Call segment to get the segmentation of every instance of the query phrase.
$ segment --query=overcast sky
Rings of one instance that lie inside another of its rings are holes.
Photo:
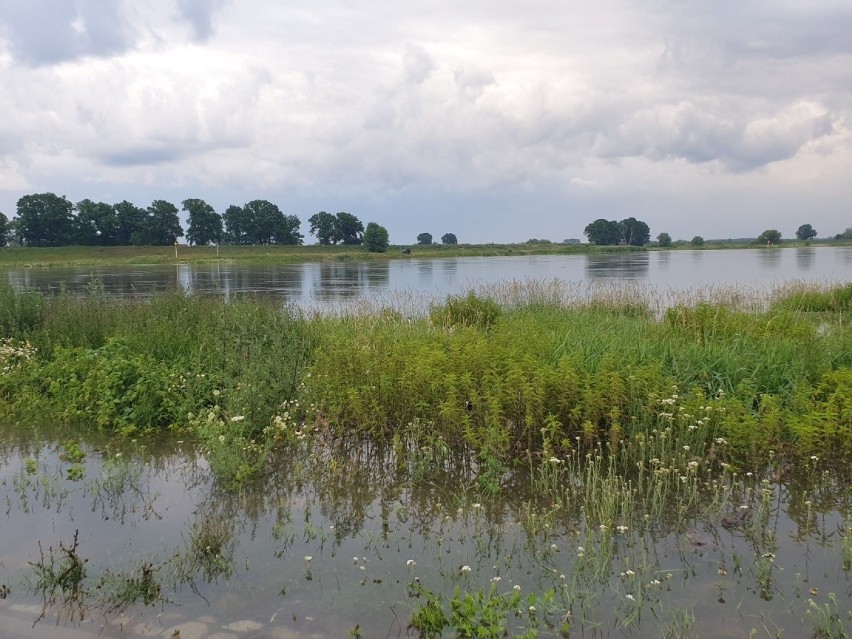
[[[801,223],[811,223],[823,238],[852,226],[852,5],[849,0],[598,0],[594,3],[569,0],[408,0],[401,2],[342,0],[302,3],[275,0],[0,0],[0,210],[11,218],[20,195],[50,191],[76,202],[85,198],[113,203],[126,199],[145,207],[154,199],[204,198],[221,213],[229,205],[265,198],[304,221],[316,211],[346,211],[386,226],[394,243],[413,243],[418,232],[455,233],[462,243],[578,238],[589,221],[634,216],[675,238],[753,237],[770,227],[790,238]]]

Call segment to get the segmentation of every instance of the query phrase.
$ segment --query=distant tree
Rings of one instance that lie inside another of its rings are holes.
[[[662,232],[657,236],[657,240],[660,247],[670,247],[672,244],[672,239],[670,235],[666,232]]]
[[[167,246],[175,243],[178,237],[182,237],[184,233],[180,224],[177,206],[165,200],[154,200],[147,210],[148,216],[146,227],[144,233],[145,244],[156,246]]]
[[[148,213],[144,209],[140,208],[125,200],[120,203],[112,205],[116,215],[117,225],[117,232],[116,243],[120,245],[143,244],[144,240],[145,231],[147,224]]]
[[[616,245],[623,239],[623,230],[621,225],[615,221],[610,221],[600,218],[588,224],[584,229],[584,233],[591,243],[598,245]]]
[[[283,215],[278,206],[266,200],[253,200],[244,205],[243,209],[248,225],[247,229],[248,243],[254,245],[266,245],[274,243],[275,236]]]
[[[222,241],[223,231],[222,217],[207,203],[201,199],[192,198],[182,201],[183,210],[187,212],[188,228],[186,237],[190,245],[194,244],[199,245],[218,244]]]
[[[363,242],[369,252],[374,252],[381,253],[386,252],[389,245],[389,238],[388,231],[384,227],[373,222],[367,224],[363,238]]]
[[[848,227],[843,233],[836,234],[835,237],[836,240],[848,240],[852,239],[852,227]]]
[[[9,242],[9,237],[10,231],[8,218],[0,211],[0,248],[7,246]]]
[[[322,211],[311,216],[308,220],[310,227],[310,233],[316,237],[320,245],[328,245],[336,243],[336,232],[337,218],[332,214]]]
[[[817,231],[813,228],[811,224],[802,224],[797,230],[795,236],[800,240],[809,240],[817,236]]]
[[[705,241],[703,237],[699,236],[694,236],[691,241],[692,246],[704,246]]]
[[[299,231],[301,222],[297,216],[293,215],[286,215],[282,214],[279,220],[273,235],[273,241],[275,244],[288,245],[302,245],[304,236]]]
[[[244,208],[234,205],[228,207],[223,215],[223,219],[225,227],[224,241],[228,244],[241,245],[246,245],[251,243],[249,235],[249,230],[250,222]]]
[[[777,244],[781,242],[782,234],[778,230],[774,229],[767,229],[756,238],[756,243],[763,244]]]
[[[335,230],[334,234],[335,244],[339,242],[345,245],[360,245],[363,240],[363,236],[364,228],[362,222],[355,216],[346,212],[337,212],[336,217]]]
[[[24,245],[46,247],[67,245],[73,243],[74,239],[75,223],[73,215],[73,204],[63,196],[59,197],[52,193],[43,193],[23,196],[17,201],[17,230],[20,241]]]
[[[432,245],[433,236],[429,233],[425,232],[418,234],[417,239],[417,245]]]
[[[441,238],[442,244],[447,245],[457,245],[458,241],[456,235],[452,233],[445,233]]]
[[[83,245],[118,245],[119,233],[119,223],[116,211],[112,205],[101,202],[96,203],[86,198],[76,204],[76,243]]]
[[[526,241],[526,244],[531,245],[545,245],[552,244],[552,241],[548,239],[543,239],[531,238]]]
[[[638,220],[634,217],[630,217],[619,222],[621,233],[621,240],[628,245],[635,246],[642,246],[650,240],[650,228],[645,222]]]

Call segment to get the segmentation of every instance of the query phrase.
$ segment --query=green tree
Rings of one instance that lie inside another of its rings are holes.
[[[657,236],[657,240],[660,247],[670,247],[672,244],[672,239],[670,235],[666,232],[662,232]]]
[[[246,211],[241,207],[234,205],[230,205],[223,215],[223,219],[225,227],[224,241],[228,244],[241,245],[246,245],[251,243],[249,235],[249,229],[250,223]]]
[[[308,220],[310,227],[310,233],[316,237],[320,245],[328,245],[336,243],[336,217],[329,213],[322,211],[311,216]]]
[[[432,245],[433,236],[429,233],[425,232],[418,234],[417,239],[417,245]]]
[[[705,241],[703,237],[699,236],[694,236],[691,241],[692,246],[704,246]]]
[[[811,224],[802,224],[797,230],[795,234],[799,240],[809,240],[817,236],[817,231],[813,228]]]
[[[758,236],[755,243],[761,244],[772,245],[780,243],[782,235],[778,230],[774,229],[767,229]]]
[[[621,241],[631,246],[642,246],[650,240],[650,228],[645,222],[638,220],[634,217],[630,217],[621,221],[619,224],[621,231]]]
[[[584,232],[590,242],[596,245],[617,245],[622,240],[624,233],[621,225],[615,221],[610,221],[600,218],[586,225]]]
[[[843,233],[836,234],[835,237],[836,240],[848,240],[852,239],[852,227],[848,227]]]
[[[52,193],[44,193],[22,196],[17,203],[17,227],[18,237],[23,245],[45,247],[68,245],[74,242],[75,221],[72,213],[74,205],[63,196],[59,197]]]
[[[76,235],[77,243],[84,245],[114,245],[118,243],[119,231],[119,223],[115,208],[109,204],[101,202],[93,202],[87,198],[76,204],[76,224],[77,230]]]
[[[338,212],[336,215],[335,234],[334,235],[335,243],[340,242],[345,245],[360,245],[363,240],[363,236],[364,228],[362,222],[355,216],[346,212]]]
[[[115,212],[117,221],[117,237],[116,242],[120,245],[143,244],[145,239],[148,217],[147,211],[125,200],[120,203],[114,205],[113,208]]]
[[[297,216],[293,215],[286,215],[282,214],[279,219],[273,235],[273,240],[275,244],[290,245],[301,245],[303,242],[303,236],[299,231],[301,222]]]
[[[207,203],[201,199],[190,198],[182,202],[183,210],[187,212],[188,227],[187,234],[187,239],[190,245],[194,244],[199,245],[218,244],[222,241],[223,231],[222,217]]]
[[[367,226],[363,238],[363,242],[369,252],[385,253],[389,245],[389,236],[386,228],[374,222],[367,223]]]
[[[441,238],[442,244],[447,245],[457,245],[458,241],[456,235],[453,233],[445,233]]]
[[[8,218],[0,211],[0,248],[7,246],[9,241],[9,237],[10,231]]]
[[[154,200],[148,208],[148,218],[144,234],[145,244],[156,246],[167,246],[175,243],[178,237],[182,237],[184,233],[180,224],[177,206],[165,200]]]

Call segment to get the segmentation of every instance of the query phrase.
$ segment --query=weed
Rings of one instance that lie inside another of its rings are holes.
[[[83,559],[79,554],[79,529],[74,534],[72,542],[68,547],[61,541],[57,552],[50,546],[46,555],[39,542],[39,561],[29,563],[33,568],[33,573],[29,587],[30,592],[41,596],[43,601],[42,611],[38,619],[43,619],[48,610],[59,603],[61,608],[57,613],[57,624],[64,613],[71,622],[84,620],[86,613],[86,599],[89,593],[85,583],[87,574],[86,565],[89,559]]]

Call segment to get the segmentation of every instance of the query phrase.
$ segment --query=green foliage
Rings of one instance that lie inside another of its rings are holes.
[[[758,236],[755,241],[757,244],[774,245],[781,242],[782,235],[777,229],[767,229]]]
[[[430,320],[433,324],[447,328],[458,326],[476,327],[486,330],[493,326],[502,311],[499,305],[490,298],[479,297],[472,292],[465,296],[448,296],[444,304],[440,306],[434,306],[430,311]]]
[[[223,225],[221,216],[208,204],[203,199],[191,198],[183,201],[182,206],[188,215],[188,224],[187,239],[190,244],[204,245],[213,243],[218,245],[223,239]]]
[[[692,246],[699,247],[703,247],[705,243],[705,241],[703,237],[695,235],[690,242]]]
[[[417,235],[417,244],[423,246],[431,245],[433,240],[433,236],[429,233],[424,232]],[[0,220],[0,223],[2,223],[2,220]]]
[[[15,291],[6,281],[0,281],[0,338],[7,337],[23,337],[40,326],[43,318],[44,298],[39,293]]]
[[[797,230],[795,234],[798,240],[806,241],[811,239],[817,236],[817,231],[809,224],[802,224]]]
[[[388,233],[386,229],[374,222],[369,222],[364,233],[363,242],[369,252],[378,253],[384,253],[387,249],[389,245]]]
[[[584,232],[590,243],[598,245],[617,245],[622,239],[622,230],[617,221],[610,221],[600,218],[590,223],[585,227]]]
[[[18,236],[22,244],[29,246],[44,247],[60,246],[73,243],[74,239],[75,224],[72,212],[74,207],[64,196],[60,197],[52,193],[43,193],[23,196],[17,201],[17,218],[16,223]]]
[[[457,236],[453,233],[446,233],[441,237],[441,241],[443,245],[454,245],[458,244]]]
[[[658,246],[666,248],[672,246],[672,238],[668,233],[664,232],[657,235]]]
[[[845,284],[822,290],[811,287],[799,287],[775,300],[772,305],[773,310],[784,310],[810,313],[815,312],[841,313],[852,311],[852,284]]]

